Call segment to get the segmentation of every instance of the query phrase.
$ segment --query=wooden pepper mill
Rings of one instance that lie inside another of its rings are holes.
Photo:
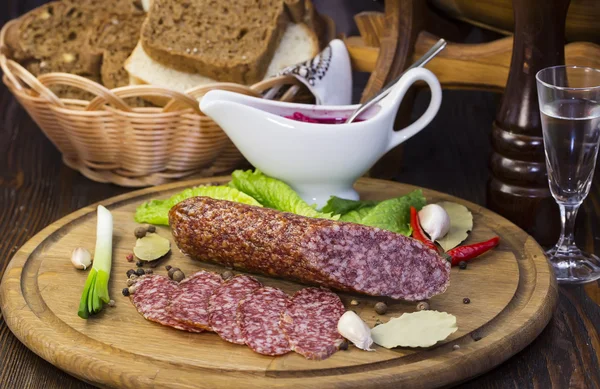
[[[524,229],[543,245],[555,244],[560,228],[560,220],[557,206],[549,191],[535,76],[538,71],[546,67],[564,64],[565,22],[570,0],[512,0],[515,19],[515,30],[512,57],[509,76],[498,114],[493,124],[492,135],[493,153],[491,159],[491,179],[488,186],[488,207],[506,217]]]

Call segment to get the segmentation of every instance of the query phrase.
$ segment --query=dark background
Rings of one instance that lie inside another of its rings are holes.
[[[60,154],[46,138],[3,85],[0,85],[0,268],[3,272],[15,251],[43,227],[81,207],[132,190],[111,185],[93,182],[62,164]],[[485,206],[485,186],[488,179],[488,164],[491,126],[500,98],[498,94],[470,91],[444,91],[443,102],[439,113],[429,127],[406,143],[403,162],[396,180],[442,191]],[[584,288],[561,288],[559,307],[550,324],[530,346],[493,371],[462,385],[463,388],[600,388],[600,366],[598,361],[600,316],[600,309],[593,300],[600,301],[597,284]],[[13,335],[0,316],[0,388],[86,388],[90,387],[54,367],[28,350]],[[365,9],[381,9],[381,3],[368,0],[322,0],[316,1],[318,9],[334,18],[341,32],[353,33],[352,15]],[[0,25],[46,1],[41,0],[0,0]],[[580,221],[598,220],[594,208],[599,209],[600,182],[596,179],[590,196],[583,205],[585,209]],[[580,228],[580,241],[586,249],[597,251],[599,237],[590,236],[584,228]],[[427,92],[421,92],[417,98],[413,116],[419,115],[429,102]],[[468,42],[478,42],[488,35],[475,28],[468,37]],[[355,81],[356,93],[360,93],[366,79],[363,75],[357,75]]]

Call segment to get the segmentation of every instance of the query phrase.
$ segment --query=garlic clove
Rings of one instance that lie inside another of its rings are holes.
[[[85,270],[92,264],[92,258],[90,252],[86,249],[82,247],[78,247],[73,250],[71,258],[71,262],[76,269]]]
[[[422,228],[429,236],[432,241],[435,241],[445,236],[450,229],[451,223],[449,215],[444,208],[437,204],[430,204],[425,206],[418,212],[419,220]]]
[[[370,348],[373,343],[371,336],[371,331],[367,324],[355,313],[352,311],[346,311],[340,318],[338,322],[338,331],[343,337],[347,339],[360,349],[368,351],[376,351]]]

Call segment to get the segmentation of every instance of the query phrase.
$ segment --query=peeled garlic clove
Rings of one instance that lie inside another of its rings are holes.
[[[78,247],[73,250],[71,258],[71,262],[76,269],[85,270],[92,264],[92,258],[90,252],[86,249],[82,247]]]
[[[337,328],[340,334],[351,342],[357,347],[363,350],[370,351],[376,351],[370,348],[373,343],[371,336],[371,331],[367,324],[355,313],[352,311],[347,311],[339,319]]]
[[[429,236],[432,241],[434,241],[445,236],[450,229],[451,220],[448,214],[443,207],[437,204],[430,204],[425,206],[418,212],[419,220],[422,228]]]

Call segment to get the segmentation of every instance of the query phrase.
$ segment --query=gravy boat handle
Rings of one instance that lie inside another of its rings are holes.
[[[379,103],[382,109],[381,114],[390,116],[389,124],[391,133],[385,153],[413,136],[426,127],[433,119],[436,115],[441,105],[442,93],[440,83],[434,74],[429,70],[422,68],[415,68],[408,71],[398,82],[390,93]],[[396,114],[401,102],[410,86],[417,81],[423,81],[428,84],[431,91],[431,99],[428,107],[424,114],[412,124],[398,131],[394,131],[393,125]]]

